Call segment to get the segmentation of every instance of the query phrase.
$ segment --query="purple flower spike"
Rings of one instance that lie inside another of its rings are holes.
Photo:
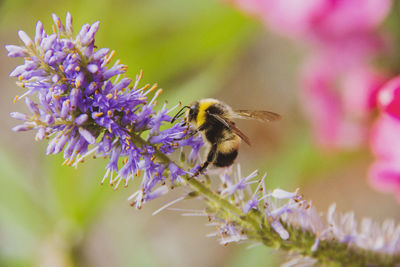
[[[75,166],[90,154],[105,157],[110,160],[103,180],[107,179],[117,188],[120,181],[125,181],[125,185],[143,172],[142,188],[137,196],[137,207],[166,193],[166,181],[173,186],[178,178],[186,174],[182,167],[159,160],[157,153],[168,155],[188,145],[197,153],[203,142],[198,136],[185,139],[184,127],[178,124],[161,131],[163,125],[170,124],[170,111],[164,106],[161,111],[156,111],[154,101],[161,91],[148,101],[148,96],[156,87],[147,86],[140,88],[139,84],[142,74],[138,75],[134,83],[127,77],[123,77],[128,67],[118,62],[109,67],[115,53],[106,48],[97,49],[94,43],[96,34],[99,28],[99,22],[84,25],[75,37],[72,32],[72,16],[67,13],[64,27],[59,17],[53,13],[52,17],[58,33],[47,35],[41,22],[36,24],[35,44],[23,30],[18,33],[25,46],[8,45],[6,48],[10,57],[25,57],[25,63],[15,68],[10,75],[17,78],[27,92],[17,99],[24,98],[31,114],[27,115],[15,112],[9,115],[16,119],[22,120],[23,124],[12,128],[16,131],[37,130],[36,140],[50,139],[46,152],[48,154],[56,154],[62,151],[66,164]]]

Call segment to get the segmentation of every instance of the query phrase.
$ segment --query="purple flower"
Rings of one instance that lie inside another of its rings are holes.
[[[109,67],[115,53],[107,48],[97,49],[94,43],[96,34],[99,28],[99,22],[84,25],[75,38],[72,32],[72,16],[67,12],[65,27],[57,15],[52,15],[57,33],[46,33],[41,22],[37,23],[34,41],[23,31],[17,32],[24,46],[8,45],[6,48],[10,57],[24,57],[24,63],[13,70],[9,75],[18,79],[18,83],[25,91],[21,96],[17,96],[16,100],[24,98],[31,114],[23,114],[16,112],[10,114],[13,118],[24,121],[21,125],[14,127],[13,131],[37,130],[36,138],[40,140],[50,138],[46,154],[56,154],[64,151],[65,164],[77,166],[87,155],[101,156],[109,159],[103,181],[107,179],[116,189],[122,180],[125,185],[135,177],[143,172],[142,188],[135,195],[136,207],[167,192],[164,185],[168,176],[172,186],[178,177],[187,173],[181,167],[158,158],[158,152],[167,155],[188,145],[197,153],[203,142],[199,137],[185,138],[185,127],[178,123],[168,128],[162,127],[165,123],[170,125],[171,113],[174,109],[167,109],[166,105],[156,112],[156,99],[162,91],[158,90],[153,97],[149,99],[150,94],[157,86],[138,86],[143,73],[137,76],[135,82],[123,75],[128,67],[117,61]]]
[[[240,168],[239,166],[238,177],[237,182],[235,183],[228,182],[227,185],[227,187],[221,191],[221,194],[224,195],[229,196],[233,194],[241,191],[245,189],[249,185],[256,182],[257,181],[250,181],[253,179],[257,177],[258,172],[256,171],[252,172],[251,174],[244,178],[240,177]]]

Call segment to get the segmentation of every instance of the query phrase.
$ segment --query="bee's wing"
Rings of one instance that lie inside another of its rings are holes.
[[[278,114],[274,112],[268,111],[263,111],[245,110],[238,110],[234,111],[233,116],[234,118],[243,119],[250,119],[257,120],[263,122],[269,122],[276,121],[281,119],[281,115]]]
[[[227,119],[225,119],[220,116],[216,114],[208,113],[210,115],[230,129],[236,134],[246,143],[250,146],[251,144],[249,138],[237,128],[233,122]]]

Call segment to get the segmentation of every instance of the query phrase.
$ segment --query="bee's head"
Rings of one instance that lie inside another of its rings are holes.
[[[192,122],[196,121],[197,116],[199,111],[199,101],[196,101],[192,103],[189,108],[186,115],[187,122],[191,123]]]
[[[184,109],[188,109],[188,111],[186,113],[186,122],[189,123],[195,121],[199,110],[199,102],[197,101],[195,102],[193,102],[190,106],[186,106],[182,107],[172,119],[171,122],[172,123],[178,118],[184,114]]]

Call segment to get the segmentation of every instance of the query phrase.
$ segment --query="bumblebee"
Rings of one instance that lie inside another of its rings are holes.
[[[200,167],[194,176],[198,175],[202,172],[211,164],[217,167],[227,167],[233,164],[238,155],[238,151],[242,140],[250,146],[250,141],[248,137],[236,127],[233,119],[252,119],[264,122],[277,121],[282,117],[278,114],[273,112],[267,111],[239,110],[234,111],[230,106],[216,99],[208,98],[195,101],[189,106],[185,106],[172,118],[171,123],[184,114],[184,109],[188,109],[186,112],[185,123],[188,127],[192,126],[194,129],[191,135],[196,135],[199,131],[202,135],[204,140],[210,144],[210,149],[208,153],[206,161]]]

